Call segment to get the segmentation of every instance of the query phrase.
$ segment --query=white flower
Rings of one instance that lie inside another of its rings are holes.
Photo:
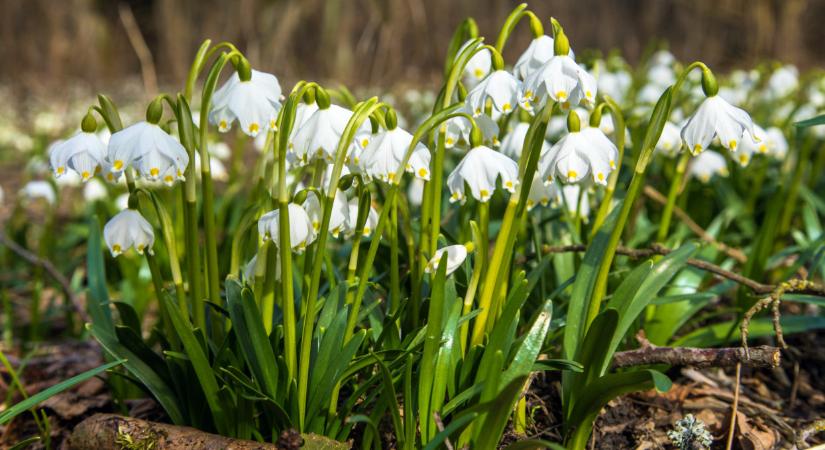
[[[311,220],[305,210],[299,205],[291,203],[288,205],[290,242],[293,251],[301,253],[315,240],[316,236],[312,226]],[[258,222],[258,231],[263,240],[272,239],[276,246],[279,246],[280,237],[279,222],[280,210],[276,209],[263,215]]]
[[[519,160],[521,156],[525,139],[530,125],[524,122],[520,122],[503,138],[500,148],[500,152],[515,160]],[[541,154],[546,153],[551,147],[549,143],[543,140],[542,145]]]
[[[229,158],[232,154],[232,150],[229,145],[224,142],[220,141],[221,142],[215,142],[210,144],[209,148],[209,152],[211,156],[224,160]]]
[[[161,181],[170,186],[177,180],[183,180],[185,170],[189,162],[188,154],[182,145],[157,125],[142,121],[113,134],[109,143],[106,162],[111,168],[111,172],[122,172],[128,165],[133,165],[143,177],[151,181]]]
[[[465,201],[465,183],[469,186],[473,197],[478,201],[485,202],[491,198],[496,186],[496,181],[500,176],[503,189],[515,194],[515,188],[518,184],[518,166],[516,162],[501,153],[484,146],[479,146],[470,150],[459,163],[448,178],[447,183],[451,193],[450,202]]]
[[[557,191],[557,201],[565,206],[568,212],[575,217],[577,216],[581,218],[586,222],[590,212],[589,199],[587,191],[577,184],[569,184],[561,187],[560,191]]]
[[[252,137],[256,136],[266,127],[273,130],[277,127],[276,119],[280,106],[281,88],[277,79],[274,75],[253,70],[249,81],[241,81],[237,72],[220,88],[215,93],[212,100],[213,108],[209,114],[209,122],[217,126],[219,131],[226,132],[230,129],[235,119],[239,122],[244,133]]]
[[[437,250],[434,255],[425,267],[425,273],[436,273],[441,259],[445,253],[447,254],[446,267],[446,275],[448,276],[457,270],[463,263],[467,257],[468,253],[468,245],[471,252],[473,245],[470,243],[465,245],[452,245]]]
[[[92,178],[100,169],[106,154],[106,146],[95,133],[79,132],[70,138],[51,147],[50,152],[50,162],[56,178],[65,174],[68,170],[72,170],[78,174],[84,182]]]
[[[49,182],[45,181],[30,181],[24,185],[24,187],[19,191],[19,195],[23,198],[30,201],[38,199],[43,199],[51,205],[55,203],[56,199],[55,190]]]
[[[601,130],[588,126],[577,132],[571,132],[558,141],[539,161],[539,169],[546,184],[551,183],[556,176],[570,183],[579,182],[590,174],[596,183],[606,185],[609,174],[615,167],[618,151],[614,144],[607,138]]]
[[[713,151],[705,151],[693,158],[688,169],[688,175],[696,178],[706,184],[715,175],[726,177],[728,174],[727,163],[723,155]]]
[[[407,199],[410,204],[415,207],[421,206],[423,200],[424,188],[425,184],[424,180],[417,178],[413,178],[408,187],[407,192]]]
[[[620,104],[622,104],[630,87],[632,84],[632,77],[627,71],[610,72],[606,71],[599,74],[597,81],[597,87],[599,91],[613,99]]]
[[[108,197],[108,191],[106,185],[98,179],[92,179],[84,186],[83,193],[84,199],[88,202],[92,202],[104,199]]]
[[[472,129],[472,125],[466,117],[458,116],[450,119],[444,124],[445,132],[445,148],[452,148],[461,142],[469,143]],[[485,144],[496,146],[499,144],[497,136],[499,132],[499,128],[495,120],[485,114],[483,114],[473,118],[482,133],[482,138]],[[472,115],[472,111],[467,108],[465,103],[464,113]]]
[[[767,85],[766,96],[768,99],[775,100],[786,97],[796,90],[799,86],[798,73],[798,69],[790,65],[786,65],[774,71],[769,78]]]
[[[688,120],[681,134],[684,141],[690,151],[695,155],[708,148],[714,137],[718,137],[722,146],[732,151],[736,151],[746,129],[753,135],[753,124],[747,112],[731,105],[717,94],[706,98],[695,112]]]
[[[492,67],[492,59],[490,51],[487,49],[482,49],[476,52],[468,61],[463,70],[463,74],[464,84],[470,88],[474,86],[486,76],[490,71]],[[466,41],[456,53],[456,58],[466,49],[470,42],[471,41]]]
[[[512,112],[518,101],[518,94],[521,83],[509,72],[502,70],[497,70],[489,75],[472,89],[468,94],[466,98],[465,103],[475,117],[485,113],[488,98],[491,101],[492,107],[497,113],[506,114]]]
[[[397,127],[391,130],[382,131],[373,136],[360,158],[360,168],[367,176],[387,182],[398,181],[393,179],[412,141],[413,136],[405,130]],[[406,165],[405,170],[411,173],[416,177],[425,180],[430,180],[430,151],[420,142],[415,145],[413,152]]]
[[[788,143],[782,130],[777,127],[771,127],[766,130],[766,142],[769,154],[778,159],[783,159],[787,153],[788,149]]]
[[[337,238],[340,232],[348,229],[350,217],[349,205],[345,194],[338,189],[334,198],[330,217],[329,230],[333,237]],[[309,216],[314,234],[319,234],[323,215],[323,209],[316,193],[311,191],[308,195],[302,206]]]
[[[114,205],[115,205],[117,209],[124,210],[128,208],[129,197],[129,193],[124,193],[115,198]]]
[[[766,154],[768,151],[768,144],[765,130],[754,124],[753,131],[753,136],[749,131],[745,131],[740,148],[735,157],[740,166],[744,167],[748,165],[751,159],[754,154]]]
[[[680,128],[668,120],[664,126],[663,130],[655,147],[655,150],[664,154],[669,157],[675,156],[681,148],[682,141]]]
[[[534,175],[526,203],[528,211],[532,209],[537,205],[546,206],[557,196],[557,184],[545,184],[538,172]]]
[[[523,108],[529,111],[533,110],[533,103],[543,103],[547,97],[563,105],[574,105],[580,103],[590,104],[595,101],[597,92],[597,84],[595,78],[579,65],[569,56],[556,55],[526,78],[522,86],[522,90],[519,102]]]
[[[305,164],[314,158],[323,158],[329,162],[334,161],[338,144],[345,128],[352,115],[351,111],[336,105],[331,105],[327,109],[319,109],[311,114],[295,133],[290,142],[290,150],[296,160],[301,164]],[[365,123],[362,128],[369,124]]]
[[[531,74],[540,68],[554,56],[554,39],[546,34],[533,39],[527,48],[517,61],[513,69],[514,72],[519,79],[524,80]],[[574,56],[571,49],[568,56]]]
[[[226,182],[229,178],[228,172],[226,168],[221,160],[217,158],[210,158],[210,174],[212,179],[216,181]],[[195,153],[195,157],[196,165],[195,171],[200,177],[201,171],[201,161],[199,153]]]
[[[103,232],[105,241],[110,250],[113,257],[116,257],[126,251],[130,247],[134,247],[137,252],[141,254],[146,250],[149,254],[153,254],[152,247],[154,240],[154,233],[151,225],[138,211],[131,209],[125,209],[113,217],[105,226]]]
[[[348,202],[349,218],[345,232],[346,237],[351,237],[355,232],[355,228],[357,224],[358,215],[359,211],[358,198],[353,198]],[[379,220],[379,216],[375,209],[370,205],[370,211],[368,212],[366,221],[364,225],[362,235],[368,238],[377,226]]]

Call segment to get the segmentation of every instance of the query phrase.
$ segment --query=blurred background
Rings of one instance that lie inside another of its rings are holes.
[[[233,41],[247,54],[254,67],[275,73],[285,86],[301,78],[389,89],[410,85],[435,88],[451,33],[464,17],[474,16],[481,31],[492,42],[502,21],[518,2],[507,0],[95,0],[1,0],[0,5],[0,83],[6,86],[2,96],[20,100],[29,97],[59,97],[74,89],[117,90],[128,80],[139,82],[151,93],[158,86],[181,86],[196,48],[204,38]],[[575,50],[593,49],[603,52],[618,50],[633,64],[651,43],[669,48],[681,60],[700,58],[716,69],[754,66],[757,62],[774,59],[808,68],[823,63],[825,0],[539,0],[529,5],[543,20],[553,15],[562,22]],[[512,64],[531,37],[525,22],[505,51],[505,59]]]

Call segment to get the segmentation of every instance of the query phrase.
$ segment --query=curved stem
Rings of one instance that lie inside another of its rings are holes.
[[[672,216],[677,197],[681,189],[687,166],[691,156],[689,152],[683,152],[677,163],[676,169],[669,191],[666,203],[663,212],[657,236],[657,242],[662,243],[667,237]]]

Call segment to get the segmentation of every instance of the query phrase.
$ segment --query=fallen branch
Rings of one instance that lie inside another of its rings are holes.
[[[614,353],[612,368],[620,368],[649,365],[691,366],[700,368],[713,367],[733,367],[740,363],[752,367],[778,367],[781,359],[780,348],[767,346],[750,347],[750,359],[745,349],[740,347],[730,348],[707,348],[665,347],[650,346],[638,349]]]
[[[6,246],[10,250],[29,264],[35,266],[41,267],[47,274],[56,281],[79,316],[84,324],[91,321],[83,305],[73,290],[70,283],[66,277],[49,261],[39,257],[21,246],[11,239],[8,238],[4,232],[0,231],[0,245]]]
[[[695,234],[705,241],[708,242],[719,250],[741,263],[746,263],[747,257],[741,250],[729,246],[717,240],[693,220],[690,217],[686,212],[677,206],[673,206],[673,214],[681,221]],[[651,186],[644,186],[644,193],[647,197],[663,205],[667,204],[667,198],[661,193]]]
[[[75,450],[119,450],[123,448],[143,448],[156,450],[189,449],[216,450],[220,449],[235,450],[298,449],[296,448],[311,449],[342,450],[348,448],[346,444],[316,435],[292,433],[297,437],[301,437],[302,443],[291,438],[281,439],[278,445],[231,438],[208,433],[191,428],[147,421],[110,414],[95,414],[77,425],[69,439],[69,448]]]

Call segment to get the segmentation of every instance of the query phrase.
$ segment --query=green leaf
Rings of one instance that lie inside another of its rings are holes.
[[[545,440],[535,439],[526,439],[509,444],[504,450],[535,450],[539,448],[543,448],[555,450],[565,450],[563,446],[556,443],[550,442]]]
[[[35,407],[40,403],[50,398],[55,395],[64,391],[101,373],[104,371],[120,365],[125,361],[118,360],[87,371],[66,380],[48,388],[12,406],[8,409],[0,413],[0,425],[5,424],[18,415],[26,411]]]
[[[805,128],[823,124],[825,124],[825,114],[817,116],[812,118],[797,122],[794,123],[794,126],[801,128]]]
[[[10,450],[22,450],[26,448],[30,445],[41,440],[41,436],[32,436],[21,441],[17,443],[13,446],[8,449]]]
[[[232,322],[232,328],[237,338],[246,360],[261,391],[272,399],[278,398],[278,368],[275,355],[264,327],[260,312],[251,290],[243,287],[236,279],[227,279],[225,284],[226,290],[227,305]]]
[[[551,300],[546,300],[536,316],[529,330],[521,342],[512,361],[502,376],[499,382],[499,387],[503,388],[514,379],[526,377],[531,371],[540,351],[545,338],[550,328],[552,316],[553,305]],[[514,405],[517,398],[513,398],[512,402]]]
[[[707,347],[727,344],[733,342],[739,342],[740,338],[739,333],[729,333],[732,328],[738,329],[739,322],[727,321],[700,328],[676,340],[673,345],[684,347]],[[780,322],[785,336],[792,334],[825,329],[825,317],[819,316],[786,315],[781,317]],[[749,338],[757,338],[774,335],[774,331],[771,319],[765,317],[761,317],[751,321],[749,328]]]
[[[97,218],[95,217],[89,219],[89,235],[87,247],[87,255],[89,300],[87,304],[90,316],[94,325],[103,329],[114,335],[114,324],[112,318],[111,312],[108,306],[109,301],[108,290],[106,284],[105,263],[104,265],[100,225]]]
[[[124,302],[116,301],[111,303],[114,304],[119,314],[121,322],[139,336],[141,335],[141,324],[137,314],[132,305]]]
[[[602,368],[605,364],[605,360],[609,361],[612,355],[605,343],[610,341],[615,332],[619,319],[618,311],[609,307],[595,318],[584,339],[577,360],[581,362],[584,369],[583,374],[575,374],[571,376],[572,381],[571,392],[564,409],[567,414],[572,414],[579,397],[584,393],[588,386],[602,375]]]

